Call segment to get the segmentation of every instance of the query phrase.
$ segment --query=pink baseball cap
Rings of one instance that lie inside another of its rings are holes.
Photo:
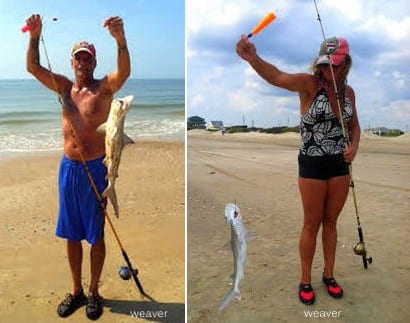
[[[330,63],[335,66],[338,66],[342,64],[345,58],[345,56],[349,54],[349,45],[346,39],[342,38],[332,37],[333,38],[328,38],[323,41],[321,45],[318,58],[315,65],[326,64]]]
[[[94,45],[85,41],[83,41],[78,43],[77,43],[73,46],[71,54],[73,56],[79,52],[83,51],[87,52],[95,58],[96,54],[96,51]]]

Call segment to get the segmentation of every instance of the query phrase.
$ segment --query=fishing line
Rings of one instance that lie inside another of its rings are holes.
[[[350,162],[348,166],[350,177],[350,185],[352,193],[355,211],[358,228],[359,242],[355,244],[353,248],[354,252],[358,255],[362,256],[364,268],[367,269],[368,265],[372,263],[372,257],[367,258],[367,254],[363,238],[363,232],[361,226],[356,195],[355,188],[352,171],[352,165]],[[332,64],[329,53],[327,53],[329,60],[329,64],[336,98],[339,115],[339,123],[341,124],[342,132],[344,139],[345,143],[345,147],[349,146],[350,144],[349,138],[346,131],[343,119],[342,106],[341,108],[340,98],[335,77]],[[313,0],[316,9],[317,17],[318,22],[319,22],[324,42],[326,39],[322,22],[317,5],[316,0]]]
[[[83,164],[86,174],[89,180],[97,199],[104,214],[105,220],[106,218],[108,222],[116,240],[121,250],[124,259],[141,294],[153,302],[157,303],[152,297],[146,294],[139,280],[138,276],[138,269],[134,268],[133,267],[127,254],[116,231],[109,215],[106,209],[106,206],[102,197],[98,190],[91,174],[88,167],[85,159],[79,147],[77,137],[72,124],[68,117],[67,120],[71,129],[71,132],[74,142],[76,148],[82,164]],[[52,71],[51,63],[49,59],[45,42],[43,35],[41,33],[40,38],[43,48],[47,62],[48,67],[58,98],[61,108],[63,105],[62,100],[56,80]]]

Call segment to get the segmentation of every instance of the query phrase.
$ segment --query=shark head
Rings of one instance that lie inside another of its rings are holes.
[[[236,221],[238,221],[241,217],[240,209],[235,204],[231,203],[230,203],[226,205],[225,210],[225,218],[228,223],[232,225],[234,225]]]
[[[96,131],[101,134],[105,134],[106,132],[106,125],[109,119],[113,122],[117,124],[123,123],[126,115],[127,113],[130,109],[132,105],[133,96],[126,96],[128,97],[121,98],[117,98],[113,99],[111,103],[109,115],[107,121],[99,126]]]
[[[121,98],[116,98],[112,100],[111,106],[111,110],[112,110],[120,117],[124,117],[126,114],[130,109],[132,105],[133,96],[132,95]]]

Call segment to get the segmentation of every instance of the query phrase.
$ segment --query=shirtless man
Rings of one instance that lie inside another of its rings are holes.
[[[48,88],[57,93],[61,99],[62,105],[62,125],[64,141],[64,154],[61,160],[59,178],[59,215],[57,223],[56,235],[67,240],[67,251],[72,283],[71,291],[57,307],[58,314],[62,317],[69,316],[78,308],[85,304],[87,317],[94,320],[101,316],[103,311],[102,299],[98,292],[98,284],[101,274],[105,257],[104,226],[104,214],[87,177],[81,159],[85,158],[89,170],[100,193],[106,186],[105,176],[106,169],[102,162],[105,152],[104,136],[96,132],[97,127],[107,119],[114,93],[120,89],[130,74],[130,59],[122,21],[121,17],[110,17],[104,21],[103,27],[107,27],[112,37],[116,40],[118,49],[117,70],[100,79],[95,79],[93,75],[96,64],[96,52],[94,46],[86,42],[75,44],[72,50],[71,64],[75,78],[73,82],[63,75],[55,74],[40,65],[39,44],[42,27],[41,17],[35,13],[26,20],[30,33],[30,37],[27,55],[27,70],[39,81]],[[90,257],[91,265],[91,279],[88,299],[84,294],[81,282],[81,271],[83,250],[81,240],[87,240],[91,245]]]

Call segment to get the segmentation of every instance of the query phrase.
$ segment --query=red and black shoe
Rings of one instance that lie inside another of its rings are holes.
[[[315,295],[312,288],[311,284],[302,284],[302,282],[299,286],[299,290],[298,295],[301,302],[306,305],[312,305],[315,301]]]
[[[338,285],[336,281],[333,277],[329,278],[326,278],[323,272],[322,279],[324,284],[326,285],[327,289],[329,295],[335,298],[341,298],[343,295],[343,290],[340,285]]]

